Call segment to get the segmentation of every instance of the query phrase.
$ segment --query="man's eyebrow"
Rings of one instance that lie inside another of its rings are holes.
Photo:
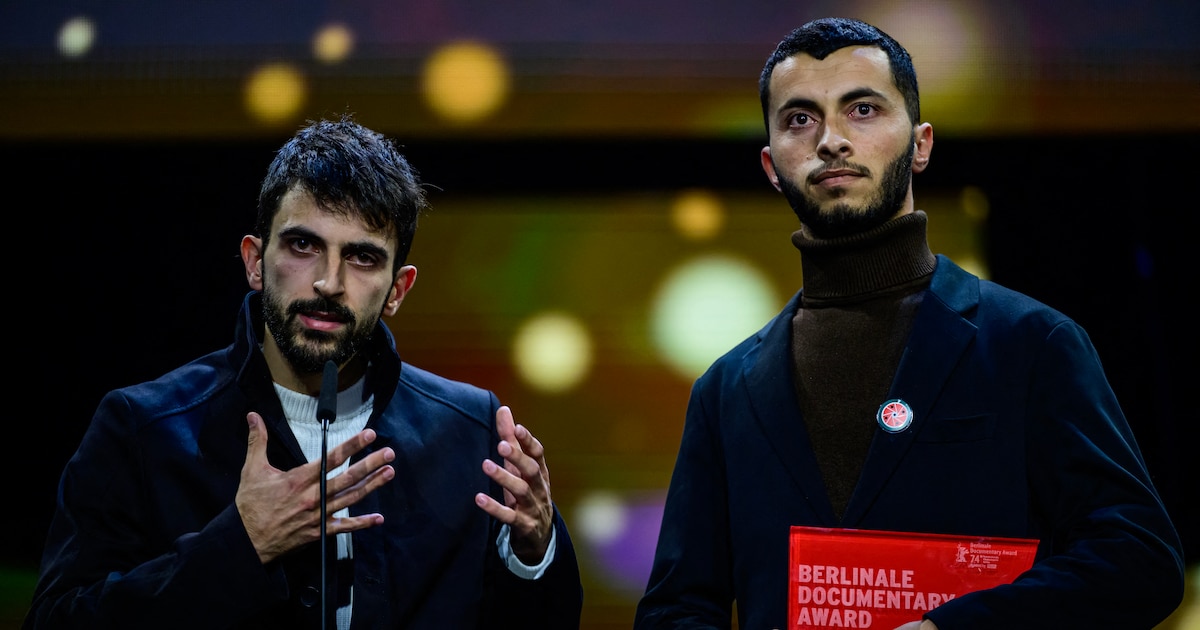
[[[390,260],[390,254],[387,248],[370,241],[354,241],[344,245],[338,255],[365,254],[375,257],[384,262]],[[323,247],[327,247],[328,243],[321,237],[309,228],[302,226],[290,226],[280,230],[279,238],[302,238]]]
[[[863,98],[874,98],[887,100],[887,96],[883,93],[871,88],[865,87],[860,87],[852,90],[842,95],[839,99],[839,105],[846,105]],[[784,103],[780,109],[808,109],[820,111],[820,107],[817,102],[811,99],[798,97],[793,97]]]
[[[349,243],[343,247],[341,252],[343,256],[353,254],[358,255],[365,254],[376,258],[382,262],[387,262],[390,258],[389,252],[386,248],[374,243],[365,241],[358,241]]]
[[[883,93],[871,88],[865,87],[861,87],[850,91],[845,94],[840,98],[839,102],[844,105],[863,98],[875,98],[885,100],[889,98]]]
[[[816,102],[810,99],[794,97],[785,102],[779,109],[781,111],[791,109],[803,109],[820,110]]]
[[[279,235],[280,238],[301,238],[323,245],[325,240],[309,229],[303,226],[289,226],[280,230]]]

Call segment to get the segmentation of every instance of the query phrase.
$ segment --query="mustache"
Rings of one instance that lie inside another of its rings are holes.
[[[289,304],[287,308],[287,315],[292,316],[302,313],[319,311],[329,313],[350,324],[355,324],[355,316],[353,311],[344,305],[335,302],[323,297],[311,298],[313,299],[295,301]]]
[[[855,164],[845,160],[837,160],[826,164],[822,167],[808,175],[807,179],[810,184],[825,173],[832,170],[848,170],[865,177],[870,177],[871,173],[870,169],[862,165]]]

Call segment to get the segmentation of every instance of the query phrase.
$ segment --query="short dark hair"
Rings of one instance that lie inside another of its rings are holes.
[[[411,247],[419,214],[428,208],[423,186],[416,171],[400,151],[395,141],[356,122],[349,113],[335,120],[310,121],[278,150],[268,169],[259,192],[256,231],[265,244],[269,237],[272,222],[283,198],[294,186],[301,186],[325,210],[357,216],[374,230],[392,230],[398,245],[392,271],[404,264]]]
[[[884,51],[889,61],[893,82],[904,98],[907,113],[913,125],[920,122],[920,106],[917,79],[910,55],[905,48],[893,38],[876,27],[861,21],[847,18],[821,18],[806,23],[790,32],[777,46],[767,60],[760,76],[759,87],[761,104],[765,123],[770,131],[768,106],[770,97],[770,81],[774,68],[779,62],[801,53],[807,54],[819,60],[840,49],[851,46],[874,46]]]

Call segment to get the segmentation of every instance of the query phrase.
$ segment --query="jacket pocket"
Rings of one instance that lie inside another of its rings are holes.
[[[931,443],[954,443],[986,440],[992,438],[996,421],[996,414],[982,414],[978,415],[949,418],[939,418],[924,427],[916,437],[916,442]]]

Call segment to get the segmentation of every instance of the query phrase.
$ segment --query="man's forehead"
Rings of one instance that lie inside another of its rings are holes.
[[[791,92],[797,90],[816,93],[830,93],[837,97],[843,92],[863,87],[868,87],[880,92],[898,92],[892,79],[888,57],[882,49],[872,46],[852,46],[836,50],[820,60],[805,53],[796,54],[778,63],[772,73],[772,93],[782,98],[789,98],[794,95],[785,96],[777,91],[784,90]]]

